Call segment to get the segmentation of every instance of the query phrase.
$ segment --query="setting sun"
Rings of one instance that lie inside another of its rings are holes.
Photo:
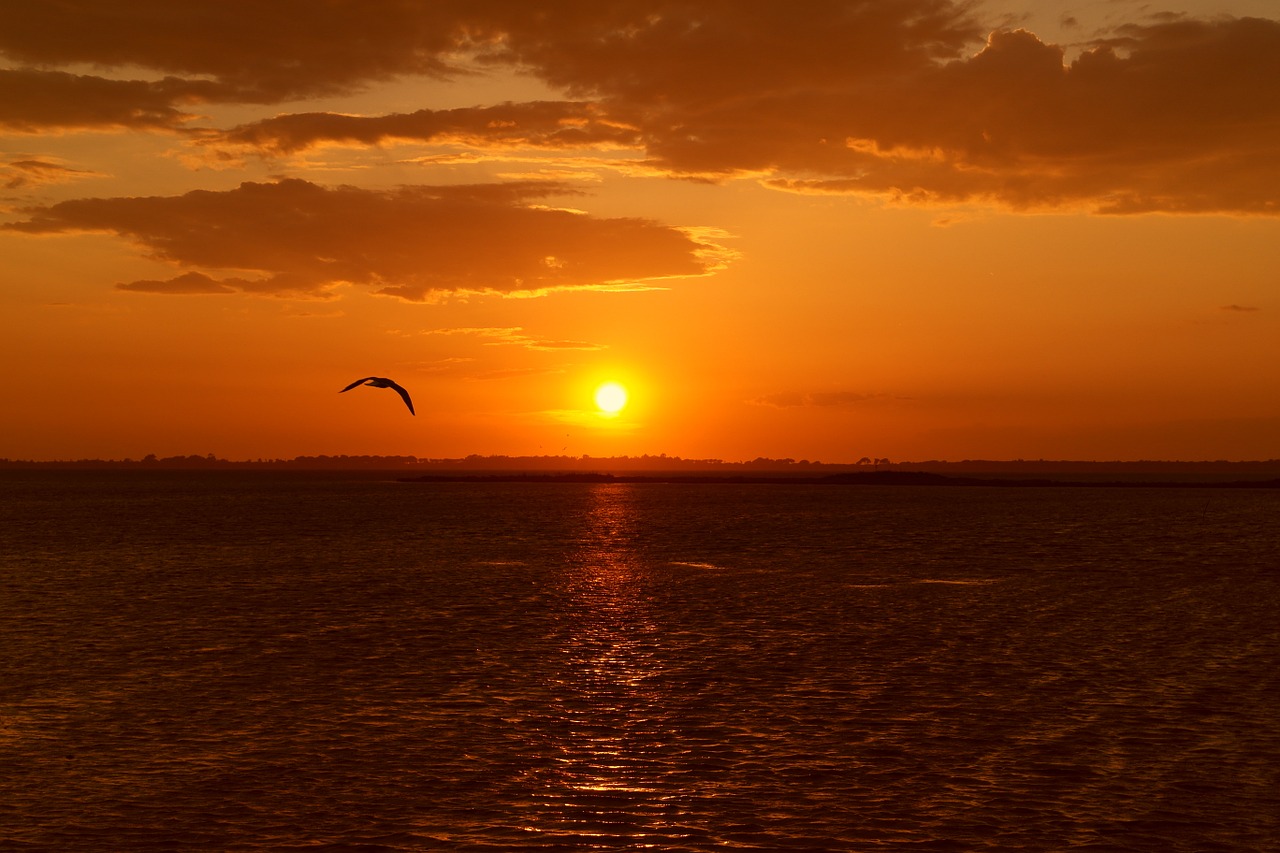
[[[594,395],[595,403],[601,412],[608,415],[616,415],[626,406],[628,399],[628,392],[623,386],[616,382],[606,382],[597,388]]]

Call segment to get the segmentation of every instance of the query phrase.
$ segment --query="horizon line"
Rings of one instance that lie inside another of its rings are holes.
[[[662,466],[690,467],[803,469],[838,468],[865,470],[927,466],[1120,466],[1280,466],[1280,457],[1248,459],[1180,459],[1140,458],[1136,459],[1004,458],[967,457],[962,459],[891,460],[887,458],[862,457],[855,461],[830,462],[788,457],[777,458],[760,456],[747,460],[670,456],[666,454],[616,455],[611,456],[534,454],[470,454],[464,457],[426,457],[407,454],[327,454],[264,458],[228,459],[210,453],[160,457],[150,453],[140,459],[88,457],[69,459],[16,459],[0,456],[0,467],[68,466],[73,465],[172,467],[276,466],[421,468],[435,466],[457,469],[475,466],[484,469],[503,464],[534,464],[540,466],[608,465],[662,470]]]

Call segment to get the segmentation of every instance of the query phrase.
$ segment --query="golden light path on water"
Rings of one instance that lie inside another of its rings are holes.
[[[643,847],[672,841],[672,821],[678,819],[680,794],[670,780],[672,752],[680,752],[658,680],[661,673],[659,628],[649,608],[648,579],[634,546],[639,536],[633,490],[625,484],[607,484],[592,488],[579,543],[564,571],[565,592],[572,603],[572,621],[559,648],[563,666],[553,686],[555,692],[553,716],[560,715],[549,742],[555,766],[543,789],[546,817],[556,828],[533,826],[534,831],[550,831],[583,841],[626,838]]]

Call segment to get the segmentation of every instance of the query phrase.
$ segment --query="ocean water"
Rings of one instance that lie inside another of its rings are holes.
[[[591,850],[1263,851],[1280,849],[1280,492],[1230,489],[981,488],[632,484],[406,483],[365,475],[244,472],[8,472],[0,475],[0,850],[209,850],[226,851]]]

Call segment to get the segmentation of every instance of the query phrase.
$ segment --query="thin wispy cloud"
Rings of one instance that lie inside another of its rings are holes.
[[[442,376],[458,375],[467,371],[477,359],[460,356],[451,356],[429,361],[415,363],[410,365],[417,373]]]
[[[525,379],[542,376],[549,376],[563,374],[563,369],[555,367],[524,367],[520,368],[498,368],[475,372],[466,378],[483,381],[490,380]]]
[[[218,281],[202,273],[190,272],[165,280],[140,280],[116,284],[119,290],[148,293],[179,295],[216,294],[227,294],[249,289],[254,283],[243,279],[233,279]]]
[[[289,154],[322,144],[372,146],[395,142],[430,143],[480,147],[568,149],[591,148],[640,148],[640,130],[603,119],[597,106],[578,102],[536,102],[437,111],[425,109],[413,113],[367,117],[323,113],[285,114],[235,128],[207,142],[216,147],[245,149],[271,155]]]
[[[417,363],[410,365],[419,374],[473,381],[490,381],[514,379],[527,379],[563,374],[563,367],[540,365],[517,367],[494,367],[478,358],[463,356],[450,356],[430,361]]]
[[[849,408],[873,404],[906,400],[910,398],[884,393],[873,393],[843,390],[830,391],[803,392],[797,391],[778,392],[753,399],[749,402],[755,405],[782,409],[793,408]]]
[[[58,162],[54,162],[47,159],[21,159],[0,163],[0,186],[12,190],[22,189],[27,190],[48,185],[63,184],[95,177],[101,177],[101,173],[90,170],[73,168]]]
[[[421,334],[431,336],[466,336],[481,339],[484,346],[514,346],[537,351],[594,351],[606,349],[606,345],[582,341],[548,339],[528,334],[520,327],[499,327],[491,328],[462,327],[456,328],[427,330]]]

